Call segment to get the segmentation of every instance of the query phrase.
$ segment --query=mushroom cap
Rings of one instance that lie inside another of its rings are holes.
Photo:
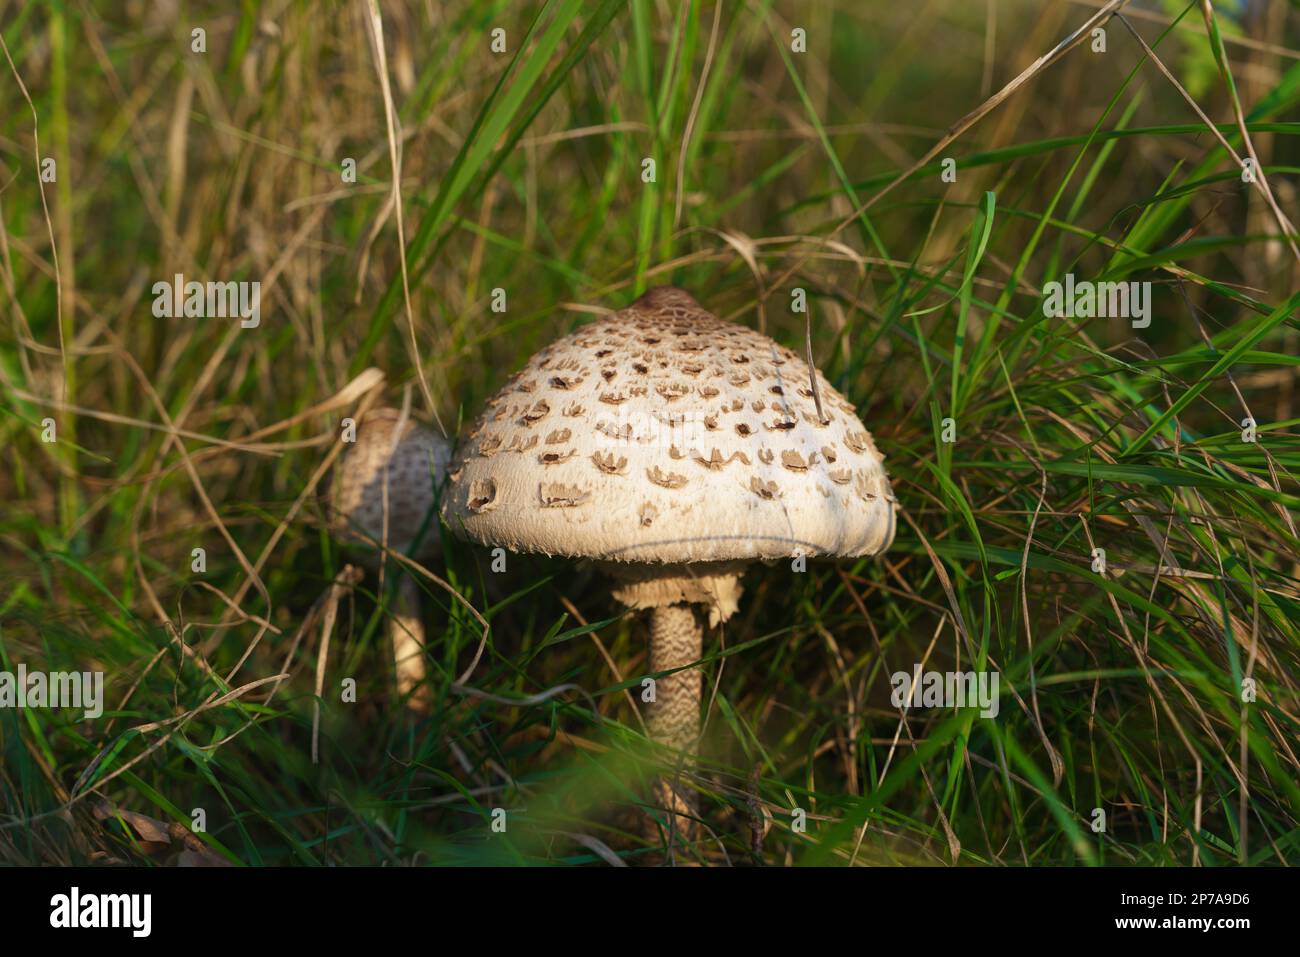
[[[487,405],[453,459],[442,513],[449,527],[477,542],[526,551],[617,561],[670,563],[876,554],[888,547],[894,535],[896,502],[879,453],[853,407],[817,373],[826,423],[818,418],[807,364],[795,353],[754,330],[716,318],[681,289],[658,286],[622,310],[591,323],[539,351]]]
[[[348,542],[374,547],[369,540],[384,542],[384,482],[387,477],[387,543],[390,550],[409,554],[414,538],[434,509],[436,488],[444,481],[451,452],[448,441],[408,416],[399,438],[397,429],[402,413],[393,407],[370,410],[357,424],[356,439],[336,466],[329,493],[330,526],[337,536]],[[431,555],[439,544],[439,524],[434,516],[420,541],[416,559]]]

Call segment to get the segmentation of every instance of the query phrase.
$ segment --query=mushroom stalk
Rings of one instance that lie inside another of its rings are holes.
[[[418,689],[423,689],[426,672],[424,660],[425,635],[420,613],[419,590],[411,576],[403,574],[399,578],[393,601],[389,608],[388,631],[394,656],[398,696],[405,699]],[[417,694],[407,703],[414,708],[422,704],[421,696]]]
[[[650,610],[650,639],[647,668],[650,673],[674,672],[655,679],[655,702],[648,703],[644,712],[650,740],[679,752],[671,773],[655,780],[651,794],[652,806],[666,812],[671,844],[693,843],[698,833],[698,799],[682,779],[694,766],[699,747],[703,673],[698,664],[702,656],[704,615],[711,627],[727,620],[737,609],[742,590],[740,582],[744,562],[698,562],[693,564],[604,562],[600,564],[614,579],[613,596],[628,608]],[[653,819],[647,833],[652,841],[660,840],[659,824]]]
[[[693,608],[688,603],[658,606],[652,612],[650,625],[649,670],[654,673],[682,669],[656,679],[654,702],[647,709],[647,726],[651,739],[684,755],[681,770],[692,767],[699,734],[702,673],[695,665],[701,658],[703,631]],[[682,841],[694,840],[696,829],[697,804],[694,793],[680,783],[680,774],[656,781],[652,792],[655,805],[669,812],[669,826]]]

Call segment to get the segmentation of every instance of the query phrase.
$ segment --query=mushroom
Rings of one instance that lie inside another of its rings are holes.
[[[383,553],[377,545],[421,561],[437,552],[440,528],[434,511],[435,491],[445,477],[451,450],[448,441],[398,410],[384,407],[368,411],[357,425],[356,440],[335,470],[329,493],[330,525],[336,536],[346,543],[368,547],[364,562],[373,570],[380,565]],[[423,707],[425,637],[420,614],[419,590],[410,575],[399,571],[395,599],[389,610],[387,630],[393,648],[398,693],[413,707]]]
[[[516,550],[594,559],[614,578],[612,593],[624,606],[650,610],[648,671],[659,676],[646,718],[649,735],[690,762],[696,751],[700,722],[702,613],[713,627],[737,611],[745,563],[803,556],[848,557],[879,554],[894,536],[896,502],[878,450],[850,404],[799,356],[753,329],[720,320],[680,289],[658,286],[628,307],[582,327],[542,350],[490,401],[455,456],[442,511],[448,526],[477,542]],[[655,803],[668,810],[670,826],[688,840],[694,835],[695,797],[661,781],[655,785]]]

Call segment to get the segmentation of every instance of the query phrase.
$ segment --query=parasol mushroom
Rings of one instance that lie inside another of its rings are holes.
[[[650,610],[648,671],[659,676],[646,718],[650,738],[677,751],[687,765],[696,752],[699,737],[703,614],[713,627],[737,611],[745,563],[803,556],[851,557],[877,554],[888,547],[894,535],[896,501],[878,451],[852,406],[798,355],[756,331],[716,318],[681,289],[658,286],[631,304],[543,348],[487,405],[453,460],[443,511],[448,526],[480,543],[523,551],[594,559],[613,577],[612,596],[630,608]],[[670,827],[689,840],[695,833],[696,802],[693,795],[663,779],[655,784],[654,801],[667,810]]]
[[[435,554],[439,543],[439,524],[434,510],[436,489],[444,479],[450,454],[448,441],[395,408],[370,409],[357,425],[356,440],[335,470],[329,493],[331,526],[341,541],[370,548],[364,562],[373,570],[380,565],[383,553],[377,546],[420,560]],[[399,569],[395,598],[389,609],[387,629],[394,654],[398,694],[416,708],[424,705],[422,690],[426,672],[423,659],[425,638],[420,612],[419,590],[411,576]]]

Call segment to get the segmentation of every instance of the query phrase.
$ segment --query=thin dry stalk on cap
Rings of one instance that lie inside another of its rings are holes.
[[[645,720],[651,739],[675,752],[679,774],[655,782],[652,801],[665,812],[670,841],[694,841],[699,829],[696,796],[680,782],[692,770],[699,744],[704,618],[714,627],[737,611],[744,568],[750,561],[878,554],[893,541],[896,502],[879,453],[851,405],[795,352],[748,328],[718,319],[680,289],[658,286],[621,311],[602,317],[538,352],[487,405],[453,460],[442,511],[449,527],[482,544],[596,560],[613,579],[612,595],[626,606],[650,611],[648,670],[655,680]],[[822,405],[808,383],[814,375]]]

